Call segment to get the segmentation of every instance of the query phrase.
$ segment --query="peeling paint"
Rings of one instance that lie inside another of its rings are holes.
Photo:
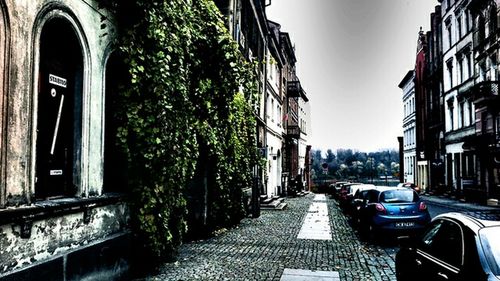
[[[127,225],[128,218],[127,213],[127,206],[123,203],[108,206],[95,208],[92,216],[92,220],[90,224],[83,224],[83,212],[81,212],[34,222],[32,234],[29,239],[24,239],[20,237],[19,230],[19,226],[6,225],[0,226],[0,244],[1,248],[0,263],[1,274],[11,270],[15,270],[27,265],[46,260],[55,255],[59,255],[86,245],[91,241],[95,241],[125,230],[123,226]]]

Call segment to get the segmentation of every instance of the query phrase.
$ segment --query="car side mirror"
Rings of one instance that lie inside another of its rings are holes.
[[[398,242],[398,243],[401,249],[407,249],[411,250],[416,248],[416,239],[409,236],[399,236],[398,238],[397,236]]]

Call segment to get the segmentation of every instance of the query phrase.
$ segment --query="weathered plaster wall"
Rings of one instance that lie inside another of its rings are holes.
[[[0,226],[0,275],[10,271],[49,259],[53,256],[67,252],[112,235],[116,233],[124,232],[127,228],[128,216],[128,207],[123,203],[92,209],[89,223],[84,222],[84,217],[82,212],[33,222],[31,229],[31,236],[28,238],[21,238],[20,229],[20,225],[10,224]]]

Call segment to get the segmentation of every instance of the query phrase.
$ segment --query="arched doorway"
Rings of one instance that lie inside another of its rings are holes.
[[[103,190],[105,193],[110,192],[124,192],[128,191],[127,186],[128,179],[127,178],[128,161],[126,155],[118,145],[117,135],[118,127],[124,123],[116,113],[120,108],[120,91],[124,91],[128,75],[127,68],[123,61],[116,51],[109,56],[106,64],[105,93],[105,108],[104,159],[104,173]]]
[[[40,37],[40,52],[37,99],[38,103],[36,137],[36,157],[35,194],[38,199],[60,196],[74,196],[79,186],[81,170],[80,166],[82,142],[82,95],[83,73],[83,60],[82,49],[75,32],[70,22],[63,18],[56,17],[48,20],[44,25]]]

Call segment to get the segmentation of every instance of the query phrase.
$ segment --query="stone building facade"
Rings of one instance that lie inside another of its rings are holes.
[[[399,85],[403,92],[403,98],[402,98],[404,106],[403,127],[403,164],[404,182],[417,183],[417,168],[416,145],[416,116],[415,93],[415,74],[414,70],[409,70],[402,80]]]
[[[128,273],[128,248],[129,230],[128,225],[129,213],[122,195],[126,188],[119,179],[105,181],[117,171],[104,163],[112,139],[103,138],[114,127],[108,121],[106,104],[113,91],[110,77],[115,77],[114,42],[116,31],[112,15],[95,1],[75,0],[54,1],[50,0],[1,0],[0,5],[0,71],[0,124],[0,279],[9,280],[27,279],[50,280],[77,280],[99,276],[103,279],[121,278]]]
[[[417,107],[425,109],[422,112],[424,118],[417,120],[426,136],[416,142],[423,143],[423,151],[429,168],[426,176],[432,192],[444,193],[457,198],[485,203],[489,199],[490,204],[496,204],[500,198],[500,165],[500,157],[498,153],[500,125],[498,92],[499,30],[499,0],[439,0],[440,4],[431,15],[431,30],[426,37],[428,45],[425,52],[425,66],[422,84],[426,92],[424,100],[417,100]]]
[[[309,100],[297,77],[295,65],[297,61],[293,44],[288,33],[281,31],[280,24],[267,20],[266,7],[271,3],[255,0],[250,1],[234,0],[216,0],[215,2],[226,19],[227,25],[234,39],[239,43],[240,49],[248,61],[265,61],[256,68],[256,73],[259,78],[259,103],[256,109],[258,146],[261,150],[262,155],[267,161],[267,167],[263,170],[255,172],[259,182],[259,194],[269,196],[280,196],[287,195],[290,187],[300,180],[301,190],[309,180],[308,155],[310,148],[308,144],[308,133],[310,133],[310,115]]]

